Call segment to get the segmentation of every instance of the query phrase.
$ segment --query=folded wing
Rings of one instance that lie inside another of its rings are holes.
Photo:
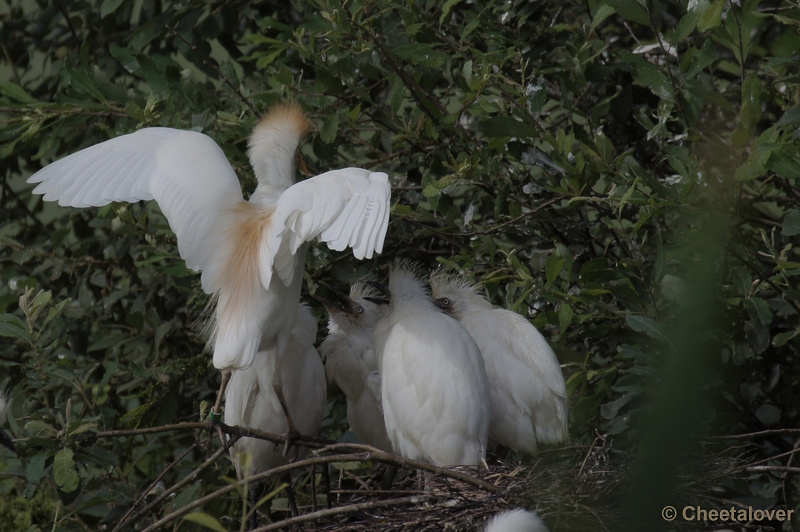
[[[189,268],[203,271],[202,279],[204,290],[210,293],[212,284],[225,260],[218,252],[225,237],[226,226],[219,218],[243,198],[238,180],[222,150],[211,138],[201,133],[165,128],[148,128],[121,136],[82,150],[49,165],[29,178],[28,183],[39,183],[33,193],[43,194],[46,201],[56,201],[63,206],[84,207],[105,205],[114,201],[132,202],[155,199],[177,237],[179,252]]]
[[[334,250],[341,251],[350,246],[356,259],[372,258],[373,253],[381,253],[388,224],[391,191],[387,174],[356,168],[346,168],[328,172],[296,184],[287,189],[280,197],[274,215],[272,230],[265,234],[261,266],[261,281],[264,287],[269,286],[273,268],[288,287],[296,270],[296,251],[305,242],[318,238]]]

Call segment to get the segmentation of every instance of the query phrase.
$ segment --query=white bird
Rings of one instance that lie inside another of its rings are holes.
[[[301,303],[298,307],[296,316],[281,364],[266,352],[258,352],[252,367],[247,370],[234,371],[227,388],[225,407],[226,424],[252,428],[276,434],[282,434],[288,430],[288,421],[273,385],[276,371],[280,371],[285,390],[286,406],[300,434],[308,436],[316,436],[321,426],[325,408],[327,388],[324,367],[314,344],[317,332],[317,322],[307,305]],[[289,459],[270,441],[252,438],[241,438],[231,447],[231,456],[240,479],[288,463]],[[250,470],[246,471],[242,469],[241,455],[244,451],[250,454]]]
[[[433,298],[437,306],[461,322],[477,344],[483,356],[491,397],[491,422],[489,430],[490,441],[527,453],[536,454],[538,444],[554,444],[568,441],[568,402],[565,383],[559,363],[552,349],[541,334],[523,316],[511,311],[494,307],[471,284],[461,277],[443,271],[433,274],[430,280]]]
[[[272,109],[255,128],[249,140],[249,158],[259,184],[248,201],[244,201],[237,176],[220,147],[205,134],[168,128],[147,128],[100,143],[52,163],[29,178],[27,182],[40,184],[33,190],[47,200],[74,207],[102,206],[113,201],[156,200],[176,235],[179,252],[189,268],[202,271],[202,288],[216,299],[216,316],[210,341],[215,367],[221,370],[245,369],[251,365],[258,349],[283,353],[290,335],[303,279],[305,243],[318,238],[339,252],[349,245],[358,260],[381,252],[388,223],[390,190],[387,174],[356,168],[337,169],[293,185],[295,153],[310,124],[298,105],[284,104]]]
[[[516,509],[498,514],[489,521],[484,532],[549,532],[547,527],[537,514],[520,509]]]
[[[336,301],[327,300],[316,294],[312,296],[325,306],[329,314],[329,335],[318,348],[325,359],[326,371],[329,381],[335,381],[347,398],[347,415],[348,423],[361,442],[391,453],[392,449],[385,427],[381,405],[381,381],[372,336],[374,326],[388,311],[388,303],[375,298],[376,294],[373,288],[363,282],[356,282],[351,286],[349,296],[340,293],[326,284],[321,282],[335,297]]]
[[[462,465],[477,465],[485,456],[489,423],[489,390],[480,350],[464,327],[459,322],[443,313],[436,307],[413,269],[401,262],[391,269],[389,278],[390,312],[375,325],[374,341],[382,383],[382,403],[387,431],[395,451],[407,458],[424,460],[439,466]]]
[[[12,439],[8,435],[2,427],[6,423],[7,417],[11,404],[7,400],[4,394],[0,391],[0,444],[12,451],[16,453],[16,449]]]

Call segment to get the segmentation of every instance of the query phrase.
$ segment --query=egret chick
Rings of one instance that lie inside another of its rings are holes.
[[[556,356],[542,335],[522,316],[512,311],[496,308],[476,291],[476,287],[460,277],[443,271],[430,276],[432,295],[437,306],[462,323],[479,347],[484,359],[491,400],[491,422],[489,430],[489,440],[515,450],[535,454],[539,443],[554,444],[568,441],[568,403],[565,382]]]
[[[296,317],[279,370],[276,358],[259,351],[251,368],[234,372],[228,384],[225,405],[225,419],[227,424],[248,427],[276,434],[287,432],[288,421],[273,385],[276,371],[280,370],[285,389],[286,405],[299,433],[308,436],[316,436],[321,426],[326,402],[327,387],[324,368],[314,344],[317,332],[317,323],[308,306],[302,303],[297,307]],[[237,441],[231,448],[231,456],[240,479],[288,463],[289,459],[270,441],[245,437]],[[243,452],[250,453],[250,471],[243,471],[240,456]]]
[[[372,287],[361,282],[356,282],[351,286],[349,296],[344,295],[324,283],[319,283],[333,294],[335,301],[325,299],[316,294],[312,296],[325,306],[329,314],[329,335],[318,348],[325,359],[325,367],[329,381],[334,381],[345,394],[347,401],[347,415],[348,423],[361,442],[391,453],[392,449],[386,430],[381,407],[381,382],[372,336],[374,326],[388,311],[388,302],[376,299],[377,294]]]
[[[8,413],[10,409],[10,403],[2,392],[0,392],[0,444],[7,448],[16,454],[16,449],[13,440],[8,435],[2,427],[6,422]]]
[[[536,513],[526,511],[522,509],[517,509],[498,514],[489,521],[484,532],[549,532],[548,528]]]
[[[489,390],[483,361],[478,346],[459,322],[443,313],[436,307],[416,273],[407,263],[399,263],[391,269],[389,278],[390,312],[376,324],[373,336],[382,383],[381,390],[384,418],[389,438],[395,451],[407,458],[424,460],[439,466],[464,465],[477,465],[485,456],[489,423]]]

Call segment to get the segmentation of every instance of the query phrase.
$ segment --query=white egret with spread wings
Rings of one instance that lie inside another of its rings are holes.
[[[219,145],[203,133],[159,127],[147,128],[100,143],[52,163],[29,178],[29,183],[39,183],[34,192],[65,206],[80,207],[101,206],[114,201],[134,201],[155,199],[176,235],[179,253],[189,268],[201,272],[202,288],[217,302],[210,340],[215,368],[225,371],[249,368],[259,349],[278,356],[285,350],[296,314],[303,275],[306,243],[317,238],[338,252],[349,246],[358,260],[381,252],[388,223],[390,190],[387,174],[358,168],[336,169],[295,184],[294,162],[299,144],[310,124],[298,105],[286,104],[273,108],[255,128],[249,140],[249,158],[259,184],[248,201],[244,201],[238,178]]]

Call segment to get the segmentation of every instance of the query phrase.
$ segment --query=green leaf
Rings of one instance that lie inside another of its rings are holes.
[[[535,128],[513,118],[504,116],[496,116],[480,123],[480,129],[487,137],[531,137],[536,138],[540,136]]]
[[[441,25],[449,14],[453,7],[463,0],[447,0],[442,8],[442,13],[439,19],[439,24]]]
[[[626,19],[646,26],[650,26],[650,20],[646,9],[635,0],[605,0],[604,3],[614,8],[617,13]]]
[[[751,318],[765,326],[770,324],[773,319],[773,315],[766,301],[760,298],[750,298],[745,299],[744,304]]]
[[[445,54],[435,49],[434,45],[430,44],[416,43],[412,43],[391,48],[391,52],[410,63],[432,68],[439,68],[443,66],[447,58]]]
[[[26,468],[25,473],[26,480],[33,485],[37,486],[45,474],[45,465],[46,461],[49,457],[49,452],[43,452],[38,454],[31,459]]]
[[[742,104],[740,118],[742,125],[749,131],[753,131],[761,118],[761,87],[759,78],[757,73],[752,73],[745,81],[742,90]]]
[[[11,82],[2,82],[0,85],[0,93],[19,102],[29,104],[39,101],[29,95],[23,88],[16,84]]]
[[[76,465],[73,458],[73,451],[68,448],[63,448],[55,455],[54,468],[54,476],[56,484],[65,492],[69,493],[74,491],[79,487],[80,479],[77,472]]]
[[[765,426],[770,426],[778,423],[781,417],[781,410],[775,406],[767,404],[763,404],[755,413],[755,415]]]
[[[682,18],[670,37],[670,41],[672,44],[676,44],[682,41],[692,33],[697,26],[700,16],[701,15],[697,12],[693,10],[687,12]]]
[[[227,529],[214,517],[208,514],[200,512],[194,512],[187,514],[184,518],[184,520],[195,523],[217,532],[227,532]]]
[[[776,124],[778,126],[790,125],[794,125],[800,123],[800,105],[788,109],[782,116]]]
[[[605,20],[616,12],[614,8],[606,4],[602,4],[596,11],[593,18],[590,29],[590,33]]]
[[[320,131],[320,136],[321,140],[327,144],[331,143],[335,140],[337,133],[338,129],[339,117],[337,114],[333,114],[327,118],[323,124]]]
[[[800,233],[800,210],[793,210],[786,215],[784,219],[783,225],[782,234],[786,236],[794,236]]]
[[[717,0],[703,12],[697,23],[697,29],[702,32],[706,32],[710,29],[720,25],[723,9],[725,4],[725,0]]]
[[[0,317],[0,336],[5,336],[17,338],[30,343],[32,339],[24,323],[16,316],[9,314],[2,314]]]
[[[563,301],[558,311],[560,333],[562,337],[571,323],[574,315],[573,308],[568,304]]]
[[[628,314],[626,317],[627,324],[636,332],[642,332],[652,337],[663,341],[667,343],[671,343],[664,333],[660,324],[645,316],[632,314]]]
[[[555,252],[548,257],[545,267],[547,284],[551,284],[559,276],[566,259]]]
[[[630,64],[634,69],[634,83],[649,89],[655,94],[660,97],[674,102],[676,99],[672,86],[667,76],[657,67],[642,57],[625,50],[619,50],[615,53],[620,59]]]
[[[122,4],[124,0],[104,0],[100,11],[100,15],[101,19],[112,13],[116,11],[121,4]]]
[[[795,330],[782,333],[775,335],[772,342],[773,346],[777,347],[781,347],[787,343],[787,342],[795,337],[800,333],[800,329]]]
[[[79,68],[75,68],[66,61],[64,68],[72,84],[83,91],[96,100],[100,102],[104,101],[105,99],[90,76],[85,72]]]

